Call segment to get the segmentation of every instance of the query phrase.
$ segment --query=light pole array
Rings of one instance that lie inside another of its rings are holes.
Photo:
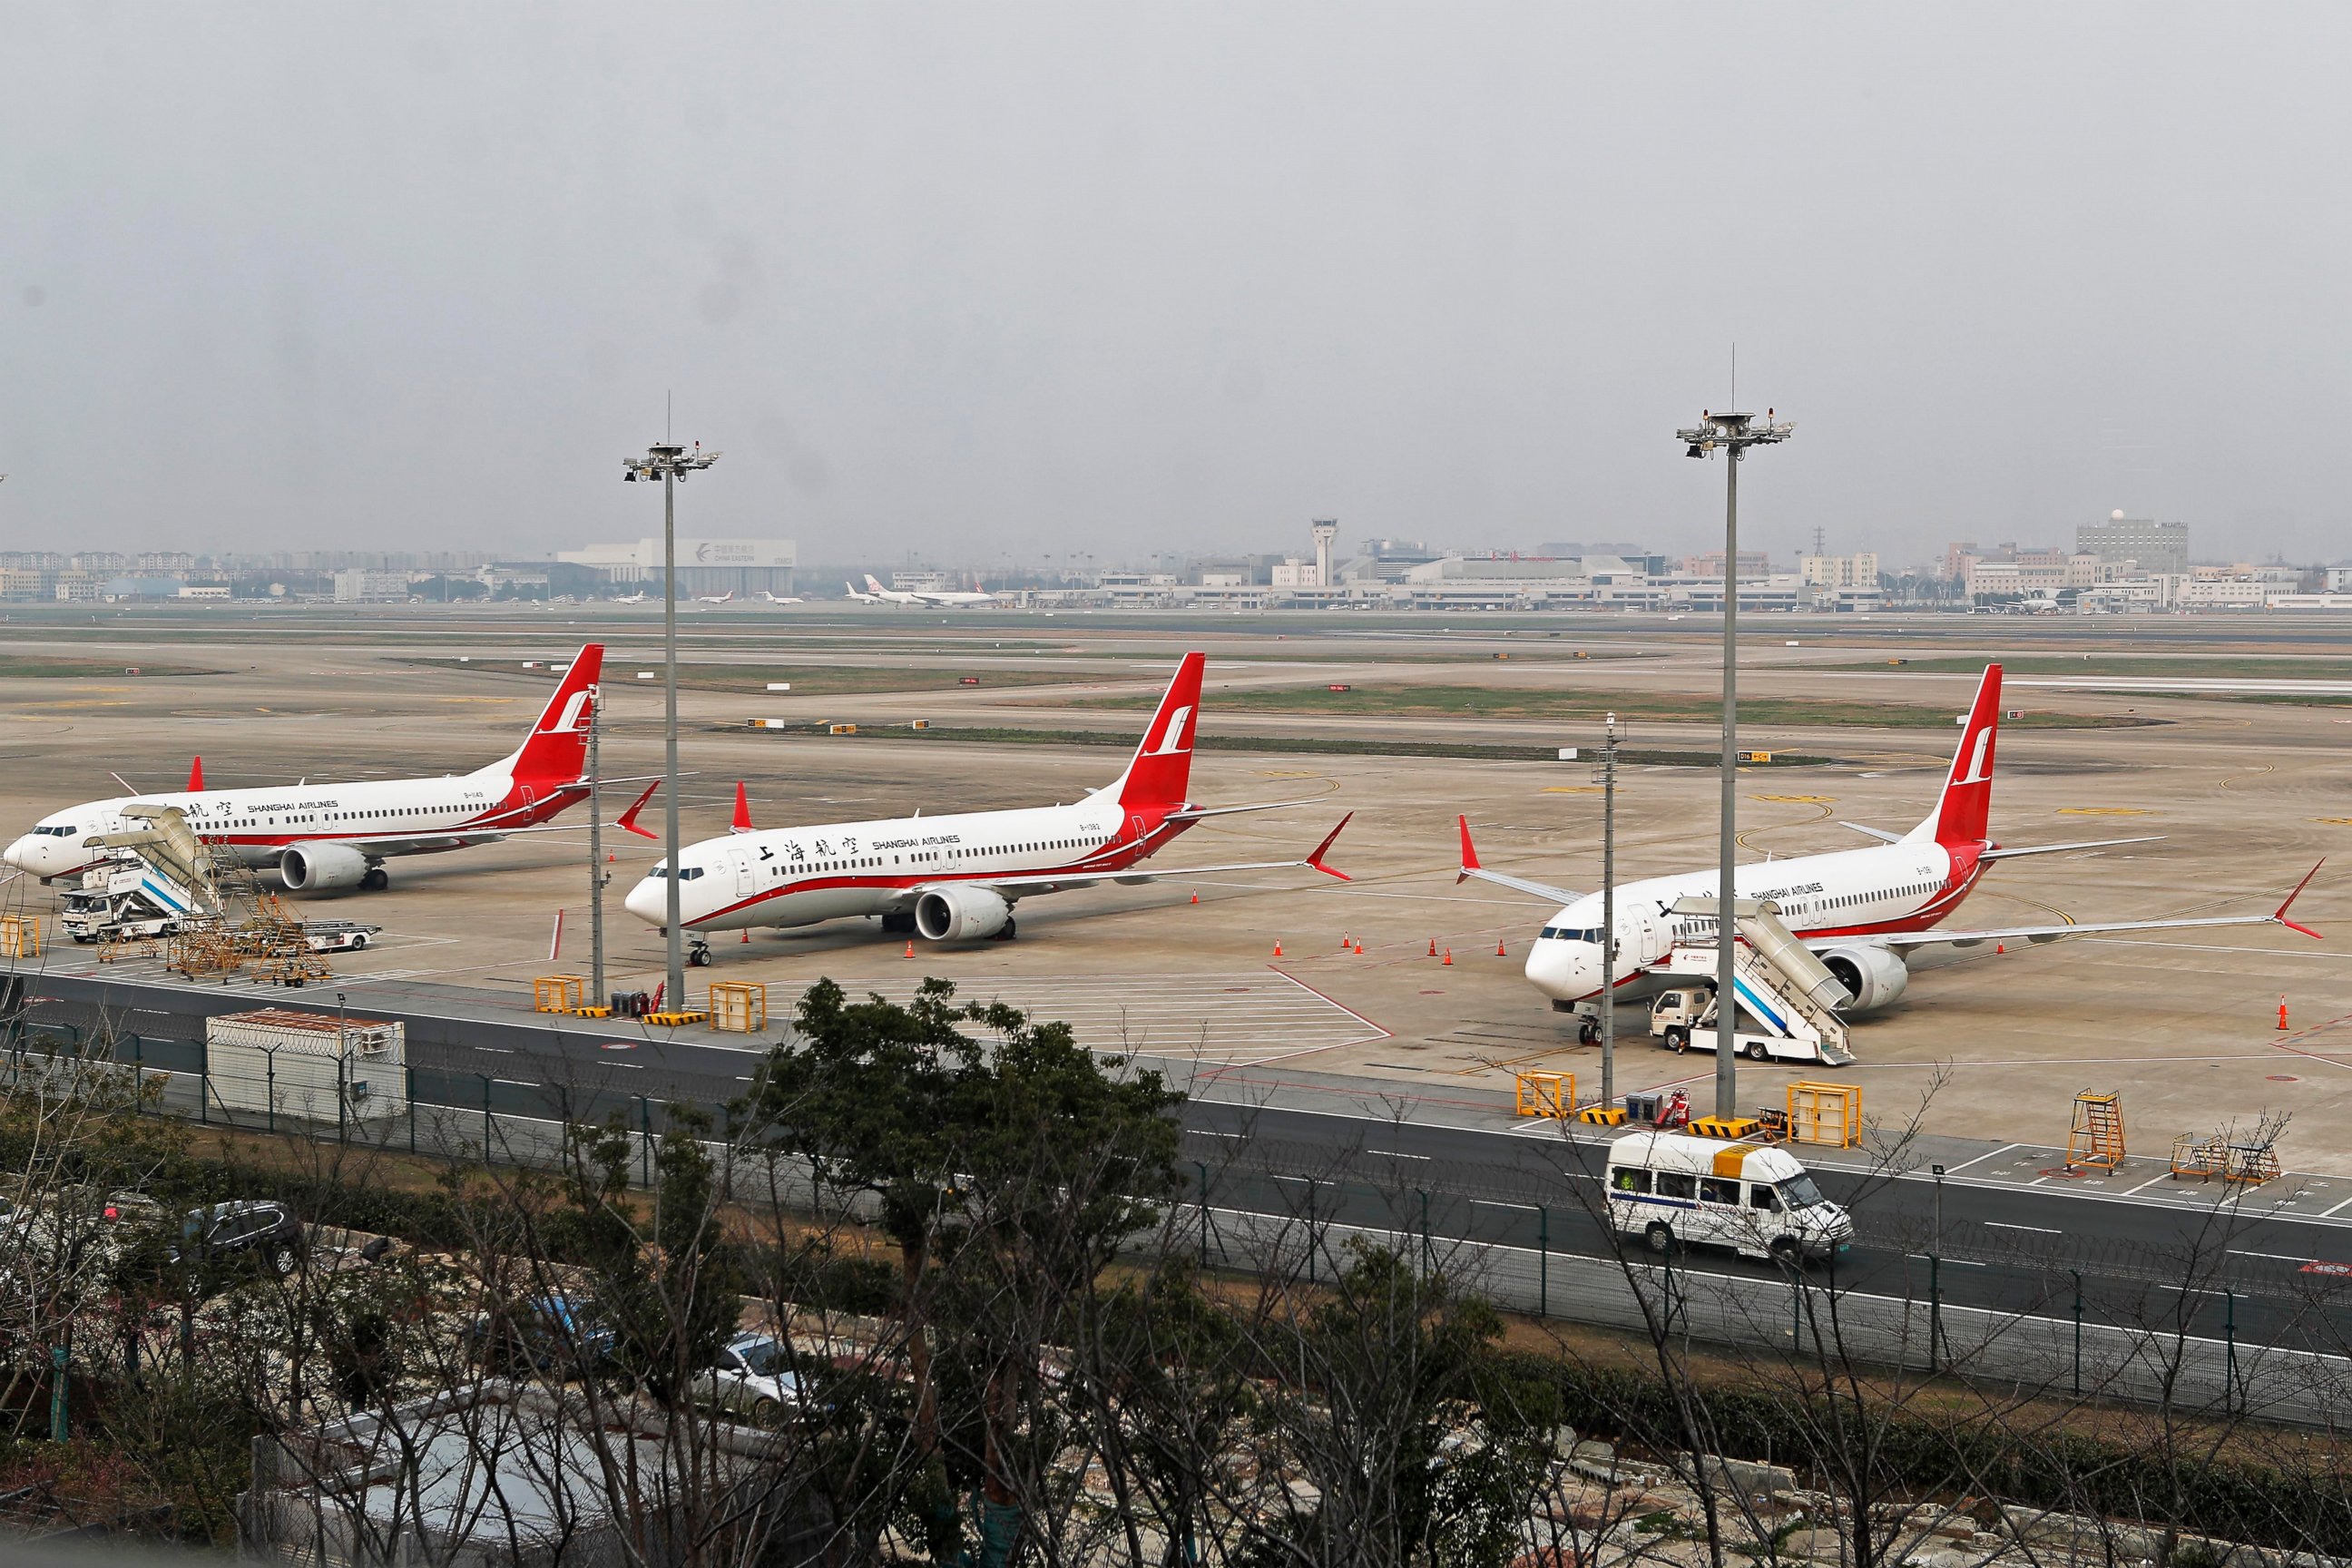
[[[667,443],[652,446],[644,458],[625,458],[625,480],[660,480],[664,488],[665,810],[666,927],[667,949],[665,1005],[673,1010],[685,1006],[680,894],[680,851],[678,771],[675,486],[694,472],[709,468],[721,454],[702,451],[698,441],[691,449]]]
[[[1738,573],[1737,482],[1739,464],[1748,447],[1786,441],[1793,431],[1793,422],[1777,422],[1770,409],[1760,424],[1749,413],[1704,413],[1700,425],[1677,430],[1689,458],[1703,459],[1719,449],[1727,454],[1727,502],[1724,563],[1723,704],[1720,766],[1719,869],[1715,932],[1718,950],[1717,982],[1717,1116],[1729,1118],[1737,1116],[1735,1028],[1736,910],[1735,879],[1737,742],[1737,662],[1736,643]]]

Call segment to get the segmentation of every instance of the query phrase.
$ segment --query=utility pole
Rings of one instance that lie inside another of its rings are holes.
[[[1727,455],[1727,500],[1724,563],[1723,697],[1718,844],[1719,870],[1715,933],[1718,951],[1717,971],[1717,1116],[1730,1118],[1738,1115],[1735,1047],[1736,993],[1735,872],[1737,773],[1737,632],[1738,571],[1737,476],[1746,447],[1787,440],[1794,422],[1775,422],[1770,409],[1760,425],[1748,413],[1704,414],[1701,426],[1677,430],[1690,458],[1702,459],[1720,447]]]
[[[665,815],[665,860],[667,952],[665,1005],[674,1011],[685,1005],[681,921],[678,767],[675,486],[694,472],[708,468],[720,457],[718,451],[704,452],[697,442],[691,451],[667,441],[650,447],[646,457],[625,459],[625,480],[660,480],[664,486]]]
[[[1617,945],[1613,895],[1613,806],[1618,741],[1617,715],[1612,711],[1607,714],[1601,769],[1603,797],[1602,973],[1601,1013],[1601,1105],[1605,1108],[1615,1103],[1613,1014],[1614,961]]]
[[[609,878],[605,872],[601,828],[601,774],[600,737],[602,715],[601,680],[591,688],[588,721],[589,844],[592,942],[592,976],[589,1005],[604,1006],[610,999],[606,987],[604,895]]]

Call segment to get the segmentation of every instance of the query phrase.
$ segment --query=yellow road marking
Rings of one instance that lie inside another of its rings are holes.
[[[2091,816],[2116,816],[2154,815],[2152,810],[2141,808],[2097,807],[2094,808],[2059,808],[2055,814]]]
[[[1319,773],[1307,771],[1276,771],[1255,770],[1255,776],[1273,778],[1321,778],[1327,776]]]
[[[1586,785],[1582,786],[1544,786],[1540,793],[1585,795],[1587,794],[1602,794],[1605,786],[1596,785]]]
[[[2310,819],[2320,824],[2340,826],[2352,826],[2352,817],[2335,816],[2331,817],[2323,816]]]
[[[1817,805],[1832,803],[1834,797],[1808,795],[1754,795],[1749,798],[1760,801],[1796,804],[1811,804]]]

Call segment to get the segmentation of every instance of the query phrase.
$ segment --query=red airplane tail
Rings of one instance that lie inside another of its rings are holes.
[[[578,783],[584,773],[587,735],[598,694],[604,647],[593,643],[585,646],[568,668],[522,746],[509,759],[509,766],[515,782],[541,792]]]
[[[1985,669],[1937,808],[1908,837],[1915,841],[1925,840],[1946,846],[1987,843],[2003,668],[1995,663]]]
[[[1124,774],[1110,787],[1124,808],[1171,807],[1186,804],[1205,655],[1196,651],[1185,654]]]

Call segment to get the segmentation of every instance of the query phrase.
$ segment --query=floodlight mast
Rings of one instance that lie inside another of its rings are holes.
[[[667,442],[651,447],[645,458],[625,458],[625,481],[660,479],[664,488],[665,810],[666,927],[667,963],[664,1004],[672,1011],[686,1007],[681,924],[678,776],[676,546],[674,495],[676,484],[717,462],[719,451],[704,451],[698,441],[690,449]]]
[[[1718,892],[1716,905],[1717,976],[1716,1116],[1727,1119],[1737,1117],[1735,871],[1737,741],[1737,614],[1738,585],[1737,480],[1739,464],[1748,447],[1788,440],[1794,422],[1778,422],[1771,409],[1760,424],[1748,413],[1704,411],[1700,425],[1676,430],[1689,458],[1703,459],[1718,449],[1727,453],[1727,500],[1724,566],[1723,701],[1719,786]]]

